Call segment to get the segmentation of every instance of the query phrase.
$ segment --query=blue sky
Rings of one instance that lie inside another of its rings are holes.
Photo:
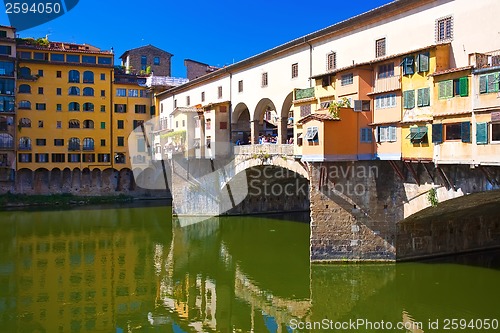
[[[185,77],[184,59],[188,58],[217,66],[227,65],[244,59],[286,42],[392,1],[390,0],[334,0],[317,3],[293,0],[285,1],[272,0],[234,1],[223,0],[203,1],[194,0],[188,1],[157,0],[152,2],[144,0],[80,0],[75,8],[59,18],[31,29],[19,32],[21,37],[42,37],[48,34],[49,40],[91,44],[108,51],[112,46],[116,54],[115,64],[118,64],[118,58],[125,50],[148,44],[152,44],[173,54],[172,63],[172,76]],[[9,22],[4,9],[0,13],[0,23],[6,26]]]

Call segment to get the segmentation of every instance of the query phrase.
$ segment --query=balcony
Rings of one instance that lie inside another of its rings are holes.
[[[12,142],[0,142],[0,150],[13,150],[14,148],[14,143]]]
[[[401,76],[399,75],[395,75],[397,76],[393,76],[384,78],[379,78],[375,79],[373,91],[373,93],[379,93],[393,91],[401,89]]]

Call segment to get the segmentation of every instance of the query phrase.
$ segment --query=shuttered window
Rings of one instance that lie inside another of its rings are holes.
[[[430,88],[423,88],[417,90],[417,106],[420,107],[429,106],[430,104]]]
[[[360,131],[360,142],[365,143],[371,143],[372,141],[372,129],[370,128],[361,128]]]
[[[403,74],[406,75],[410,75],[414,74],[414,57],[412,56],[407,56],[409,57],[405,57],[401,65],[403,66]]]
[[[418,72],[425,72],[429,71],[429,53],[427,52],[423,53],[422,53],[417,56],[417,68]]]
[[[406,109],[413,109],[415,106],[415,91],[413,90],[403,91],[404,107]]]
[[[471,123],[469,122],[462,122],[461,125],[461,138],[462,142],[466,143],[470,143],[471,141]]]
[[[443,142],[443,125],[441,124],[433,124],[432,127],[432,142],[435,144],[439,144]]]
[[[467,97],[469,88],[468,87],[468,81],[469,83],[468,77],[463,77],[459,79],[459,95],[462,97]]]
[[[476,126],[476,143],[479,144],[487,144],[488,142],[488,123],[484,122],[485,123],[477,123]]]
[[[439,82],[438,89],[439,90],[438,94],[438,98],[441,99],[445,99],[452,98],[454,93],[453,92],[453,80],[445,80],[447,81],[443,81]]]

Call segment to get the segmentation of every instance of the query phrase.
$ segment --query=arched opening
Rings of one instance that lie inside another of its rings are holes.
[[[277,125],[279,118],[274,104],[269,98],[265,98],[260,100],[255,109],[254,114],[252,121],[252,142],[257,144],[272,143],[276,143],[278,134]]]
[[[235,108],[232,117],[233,122],[232,127],[231,139],[234,144],[239,145],[245,145],[251,143],[251,122],[250,113],[248,107],[243,103],[239,103]]]
[[[76,70],[70,70],[69,73],[68,79],[69,83],[80,83],[80,72]]]
[[[68,111],[80,111],[80,104],[77,102],[70,102],[68,105]]]
[[[83,90],[83,96],[94,96],[94,89],[90,87],[85,87]]]
[[[72,86],[68,88],[68,95],[73,96],[79,96],[80,94],[80,88],[79,88],[75,86]]]
[[[91,71],[85,71],[83,74],[83,83],[94,83],[94,73]]]
[[[19,86],[18,93],[31,93],[31,86],[27,84],[22,84]]]
[[[80,127],[80,121],[76,119],[70,119],[68,122],[68,128],[73,129],[79,129]]]
[[[282,105],[280,116],[278,123],[278,143],[285,144],[293,144],[294,134],[294,123],[292,106],[293,96],[293,92],[291,92],[285,99]]]
[[[83,111],[89,112],[93,112],[94,110],[94,104],[89,102],[83,104]]]
[[[83,128],[88,129],[93,129],[94,127],[94,121],[89,119],[83,121]]]

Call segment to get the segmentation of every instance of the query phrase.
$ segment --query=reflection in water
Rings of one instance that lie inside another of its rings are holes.
[[[0,212],[0,326],[4,332],[287,332],[325,331],[318,328],[294,330],[300,323],[339,323],[360,319],[373,323],[386,322],[406,324],[409,329],[378,330],[382,332],[438,332],[429,328],[429,320],[443,323],[446,318],[499,318],[500,294],[497,284],[500,278],[499,262],[500,252],[454,258],[453,262],[438,261],[389,265],[309,265],[309,224],[270,217],[213,218],[204,222],[183,227],[169,219],[170,208],[147,208],[29,212]],[[374,332],[368,327],[358,327],[351,332]]]

